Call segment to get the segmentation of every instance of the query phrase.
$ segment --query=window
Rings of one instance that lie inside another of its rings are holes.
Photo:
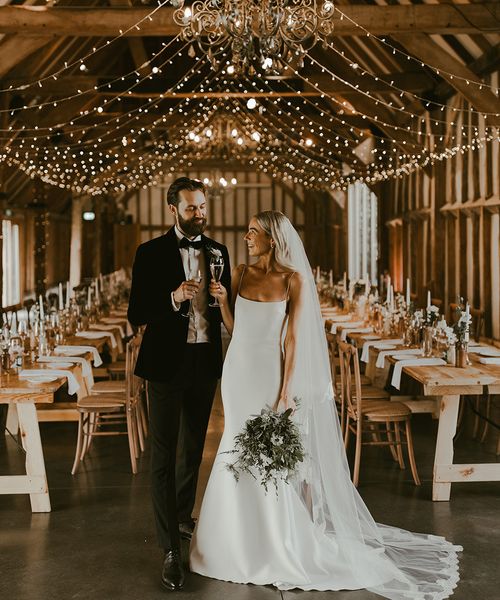
[[[377,273],[378,248],[377,237],[377,222],[378,218],[377,205],[377,198],[366,184],[356,183],[348,187],[348,275],[351,280],[357,280],[364,279],[367,272],[372,282],[376,281]]]
[[[14,305],[20,303],[20,264],[19,241],[19,226],[8,220],[2,220],[2,235],[3,239],[2,254],[3,276],[2,304],[4,307]]]

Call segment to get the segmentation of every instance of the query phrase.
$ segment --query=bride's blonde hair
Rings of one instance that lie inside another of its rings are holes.
[[[269,210],[258,213],[255,218],[265,233],[271,237],[275,244],[274,248],[275,252],[275,259],[277,263],[284,267],[293,269],[289,244],[289,236],[293,226],[287,217],[280,211]]]

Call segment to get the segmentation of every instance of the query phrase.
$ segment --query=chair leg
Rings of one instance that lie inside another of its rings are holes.
[[[82,426],[83,439],[80,458],[81,462],[87,453],[88,447],[88,441],[90,437],[91,431],[91,424],[90,420],[92,415],[88,413],[83,417]]]
[[[140,403],[138,403],[134,412],[135,414],[135,423],[136,429],[138,436],[139,447],[141,452],[144,452],[145,447],[144,440],[144,435],[141,416],[140,411]]]
[[[409,460],[413,478],[416,485],[420,485],[420,480],[418,474],[417,468],[414,455],[413,441],[412,436],[410,419],[406,419],[406,428],[407,448]]]
[[[360,461],[361,457],[362,441],[362,427],[361,420],[359,417],[356,422],[356,442],[355,457],[353,479],[353,483],[356,488],[359,482]]]
[[[147,407],[145,398],[141,396],[140,402],[139,402],[142,427],[143,432],[145,439],[148,435],[148,426],[147,411]]]
[[[489,423],[485,420],[483,430],[480,439],[480,443],[484,443],[485,440],[489,429]],[[491,395],[488,394],[485,410],[485,416],[489,418],[490,417],[491,403]]]
[[[387,440],[390,442],[389,447],[392,457],[395,462],[399,462],[398,454],[396,450],[393,435],[391,428],[391,423],[386,423],[386,428]]]
[[[137,473],[136,448],[136,445],[134,433],[134,426],[132,417],[131,412],[127,410],[126,412],[127,426],[127,433],[129,445],[129,450],[131,463],[132,473],[135,474]]]
[[[401,439],[399,424],[400,423],[396,422],[394,424],[395,429],[396,443],[396,448],[398,460],[399,465],[401,469],[405,469],[405,465],[403,457]]]
[[[349,440],[350,434],[350,420],[348,414],[346,418],[344,437],[344,443],[345,449],[347,452]]]
[[[479,428],[479,417],[476,413],[474,416],[474,422],[472,436],[475,440],[476,439],[478,434]],[[476,411],[479,411],[480,405],[480,401],[479,396],[476,396],[474,402],[474,407]]]
[[[74,461],[71,472],[72,476],[76,473],[79,463],[81,459],[80,457],[82,449],[83,433],[83,417],[82,413],[79,413],[78,428],[77,438],[77,442]]]

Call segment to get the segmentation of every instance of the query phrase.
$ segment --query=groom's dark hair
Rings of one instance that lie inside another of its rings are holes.
[[[179,196],[179,192],[183,190],[193,191],[200,190],[205,194],[206,189],[204,184],[201,181],[187,177],[179,177],[173,182],[168,189],[167,194],[167,201],[169,205],[173,205],[177,207],[180,200]]]

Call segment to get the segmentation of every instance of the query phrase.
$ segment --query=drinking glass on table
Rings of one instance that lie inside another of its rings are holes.
[[[201,270],[197,269],[198,270],[194,270],[189,273],[189,280],[193,281],[197,283],[201,283],[202,279]],[[189,307],[187,313],[182,313],[181,312],[182,316],[189,318],[194,317],[193,300],[192,298],[190,301],[189,299]]]
[[[217,282],[219,282],[222,276],[223,271],[224,267],[224,260],[222,256],[217,256],[213,255],[210,260],[210,271],[213,279]],[[208,305],[211,307],[221,307],[216,296],[213,302]]]

